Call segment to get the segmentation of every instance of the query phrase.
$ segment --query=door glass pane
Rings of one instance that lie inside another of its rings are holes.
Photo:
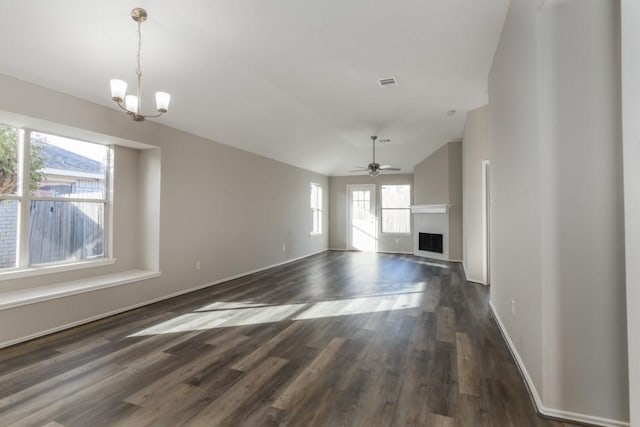
[[[0,194],[18,194],[19,190],[18,171],[19,173],[18,156],[18,130],[12,127],[0,125]]]
[[[10,268],[16,266],[17,242],[17,235],[18,213],[19,202],[16,200],[0,200],[0,268]]]
[[[31,201],[29,249],[30,264],[38,264],[56,262],[75,261],[104,256],[104,203],[51,201]]]
[[[36,132],[31,132],[31,191],[34,196],[41,197],[57,197],[99,199],[106,199],[106,170],[108,151],[107,146]]]

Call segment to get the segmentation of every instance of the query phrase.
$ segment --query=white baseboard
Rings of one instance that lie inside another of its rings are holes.
[[[86,318],[43,331],[41,331],[22,337],[0,343],[0,349],[58,332],[108,317],[158,302],[216,285],[232,280],[290,263],[312,256],[328,251],[326,249],[309,254],[280,262],[253,270],[193,287],[149,300],[111,311]]]
[[[608,419],[590,415],[582,414],[546,407],[542,404],[542,400],[528,372],[524,363],[511,339],[494,306],[492,300],[489,303],[492,314],[504,339],[511,354],[514,359],[524,381],[535,408],[540,415],[556,419],[576,422],[591,425],[609,427],[628,427],[631,425],[627,422]]]

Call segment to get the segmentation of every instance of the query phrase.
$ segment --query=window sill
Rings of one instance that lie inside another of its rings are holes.
[[[381,235],[393,237],[409,237],[413,235],[413,233],[412,232],[408,233],[401,233],[385,232],[381,232]]]
[[[324,233],[321,232],[319,233],[315,233],[311,232],[310,231],[309,236],[320,236]]]
[[[124,272],[57,284],[49,286],[4,293],[0,293],[0,311],[21,306],[27,305],[74,295],[122,285],[153,278],[159,277],[161,273],[156,271],[142,270],[130,270]]]
[[[17,279],[41,275],[57,273],[104,266],[115,264],[117,258],[102,258],[95,260],[83,261],[64,264],[33,266],[22,269],[17,269],[9,271],[0,272],[0,281],[4,280]]]

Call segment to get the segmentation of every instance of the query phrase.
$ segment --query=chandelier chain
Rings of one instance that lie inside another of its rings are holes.
[[[141,38],[141,22],[138,22],[137,28],[138,34],[137,58],[137,69],[136,73],[139,77],[142,74],[141,69],[141,43],[142,45]]]
[[[141,81],[142,72],[141,69],[141,47],[142,43],[141,38],[141,21],[138,21],[137,25],[138,29],[138,37],[137,60],[137,68],[136,72],[137,76],[137,98],[138,110],[137,108],[138,113],[136,113],[141,115],[142,96]]]

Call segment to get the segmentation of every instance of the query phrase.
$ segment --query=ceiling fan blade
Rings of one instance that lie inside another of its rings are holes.
[[[390,165],[383,165],[378,169],[382,170],[391,171],[399,171],[402,169],[393,167]]]
[[[378,137],[374,135],[375,136],[371,136],[372,148],[373,153],[372,162],[366,167],[356,166],[355,165],[356,169],[347,171],[351,173],[356,172],[368,172],[372,176],[377,176],[380,170],[399,170],[401,169],[391,168],[391,165],[384,165],[382,168],[375,160],[375,144]]]

